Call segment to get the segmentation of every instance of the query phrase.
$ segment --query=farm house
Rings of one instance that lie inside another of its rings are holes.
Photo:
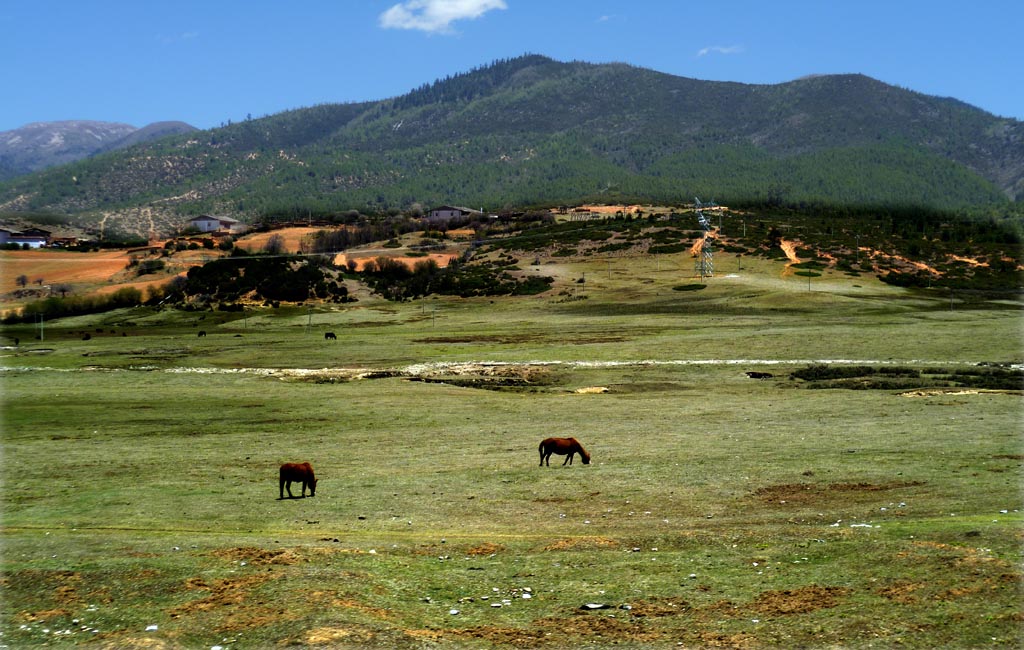
[[[246,228],[245,224],[235,219],[228,217],[219,217],[208,215],[202,215],[190,220],[187,227],[202,232],[222,232],[239,233],[243,232]]]

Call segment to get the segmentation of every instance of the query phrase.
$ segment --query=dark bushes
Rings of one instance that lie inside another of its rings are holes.
[[[1013,368],[997,366],[954,368],[932,368],[918,369],[898,366],[882,367],[816,364],[790,373],[792,378],[804,380],[807,388],[881,389],[944,388],[967,388],[997,390],[1024,390],[1024,371]]]
[[[38,318],[53,319],[62,317],[98,313],[120,308],[138,306],[142,301],[142,295],[140,291],[132,287],[124,287],[108,295],[93,295],[60,297],[52,296],[45,299],[27,304],[18,313],[9,315],[2,320],[6,324],[33,322]]]

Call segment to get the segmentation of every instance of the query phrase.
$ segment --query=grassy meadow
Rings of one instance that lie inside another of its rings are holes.
[[[818,361],[915,369],[975,369],[1022,362],[1020,303],[911,291],[833,272],[811,279],[785,274],[783,262],[720,255],[720,274],[693,291],[689,256],[597,259],[541,265],[556,281],[553,290],[537,296],[487,299],[436,298],[392,304],[364,295],[351,305],[255,309],[239,313],[139,309],[46,322],[42,341],[32,325],[4,328],[3,372],[1,647],[200,648],[489,647],[817,647],[1009,648],[1022,642],[1022,391],[926,388],[812,389],[789,374]],[[278,500],[277,466],[288,461],[311,461],[320,480],[315,498]],[[592,463],[538,467],[537,443],[546,436],[576,436],[592,455]]]

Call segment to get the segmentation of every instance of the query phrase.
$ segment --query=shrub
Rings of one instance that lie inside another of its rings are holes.
[[[38,318],[52,319],[70,316],[97,313],[121,308],[137,306],[142,303],[142,294],[138,289],[131,287],[124,287],[109,295],[97,295],[60,297],[52,296],[45,299],[27,304],[19,312],[11,314],[4,318],[3,322],[9,324],[25,322],[32,322]]]
[[[153,260],[145,260],[137,264],[136,274],[140,276],[143,275],[156,273],[163,270],[166,266],[165,261],[158,259]]]

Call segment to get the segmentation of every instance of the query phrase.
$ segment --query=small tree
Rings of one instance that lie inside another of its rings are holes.
[[[23,274],[16,277],[16,282],[18,286],[23,288],[27,286],[28,282],[28,277]]]
[[[285,242],[283,236],[279,234],[273,234],[267,241],[263,248],[263,251],[268,254],[277,255],[285,252]]]

